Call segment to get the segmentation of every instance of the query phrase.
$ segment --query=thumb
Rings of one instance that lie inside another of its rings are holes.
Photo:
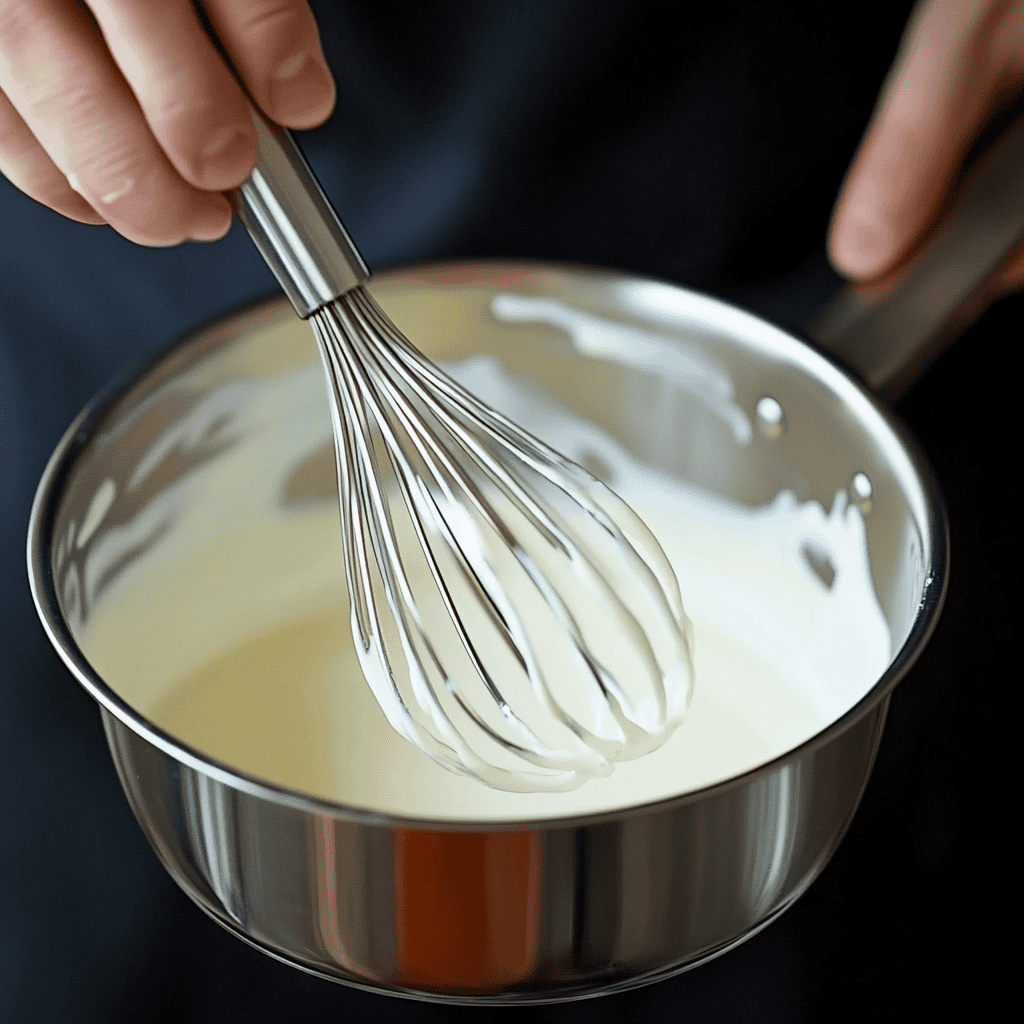
[[[879,278],[905,260],[940,211],[968,150],[990,116],[1024,81],[1024,2],[1001,3],[990,0],[930,0],[915,9],[867,132],[844,183],[829,232],[830,259],[840,272],[859,281]]]

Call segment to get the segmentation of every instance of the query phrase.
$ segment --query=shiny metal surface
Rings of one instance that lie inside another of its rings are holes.
[[[990,300],[983,287],[1024,237],[1024,119],[1001,136],[964,178],[942,219],[930,232],[921,250],[883,286],[846,285],[808,327],[809,335],[861,375],[873,391],[893,399],[911,383],[929,361],[939,354],[978,313],[977,302]]]
[[[311,405],[312,447],[288,445],[260,397],[271,382],[317,358],[314,344],[285,349],[269,345],[267,331],[293,314],[280,298],[213,325],[168,351],[94,401],[63,438],[40,483],[29,529],[30,579],[41,619],[63,660],[100,705],[114,761],[136,816],[164,864],[186,892],[223,926],[270,954],[323,977],[381,991],[449,1002],[536,1002],[594,995],[637,985],[695,966],[755,933],[791,904],[822,870],[853,817],[878,747],[890,693],[925,644],[940,611],[947,573],[947,536],[942,502],[927,466],[889,414],[835,366],[792,337],[740,310],[667,284],[571,267],[498,263],[427,266],[380,276],[372,290],[399,323],[413,317],[428,356],[456,322],[472,326],[462,351],[489,351],[515,372],[528,373],[651,465],[736,502],[760,506],[784,489],[827,506],[841,489],[864,510],[872,580],[893,640],[891,665],[864,699],[821,733],[782,757],[724,783],[657,803],[578,818],[491,823],[402,819],[284,789],[219,762],[162,731],[106,683],[90,665],[87,626],[92,612],[130,578],[145,580],[161,560],[185,558],[192,548],[189,511],[248,444],[264,458],[273,503],[292,510],[337,499],[331,482],[310,472],[311,456],[331,442],[327,410]],[[568,310],[607,330],[573,338],[545,310]]]
[[[617,762],[643,756],[666,742],[684,719],[693,691],[692,638],[674,572],[645,523],[598,479],[496,412],[442,373],[407,340],[362,286],[369,272],[288,132],[270,123],[250,105],[258,143],[257,166],[231,199],[235,210],[299,314],[311,321],[327,378],[335,443],[345,571],[351,607],[351,630],[365,678],[393,729],[436,763],[496,789],[521,792],[565,791],[612,772]]]
[[[587,822],[540,823],[486,829],[363,820],[329,809],[297,808],[223,783],[161,751],[106,710],[103,719],[115,763],[133,810],[159,857],[184,890],[215,920],[257,947],[316,974],[396,994],[468,1003],[487,996],[508,1003],[539,1002],[620,990],[652,981],[713,958],[769,923],[803,892],[834,852],[856,809],[881,736],[887,701],[882,702],[831,742],[789,758],[745,781],[672,804]]]
[[[675,574],[655,537],[637,515],[599,479],[478,399],[419,352],[361,287],[316,312],[310,321],[327,372],[335,443],[342,540],[353,641],[366,680],[393,730],[442,767],[500,791],[563,792],[612,773],[617,763],[642,757],[667,741],[684,719],[693,692],[692,637]]]
[[[250,112],[257,137],[258,153],[256,165],[246,182],[227,194],[232,208],[249,233],[300,317],[307,318],[317,309],[368,279],[370,273],[289,132],[269,122],[251,105]]]

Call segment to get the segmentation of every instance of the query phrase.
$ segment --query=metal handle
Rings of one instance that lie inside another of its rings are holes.
[[[227,195],[238,218],[242,222],[298,313],[303,318],[370,278],[367,267],[289,132],[267,120],[250,102],[250,110],[258,141],[258,160],[248,180]]]
[[[193,4],[196,15],[248,99],[249,110],[257,138],[257,161],[248,179],[226,195],[236,216],[242,222],[300,317],[306,319],[316,311],[370,278],[370,272],[289,132],[266,119],[256,107],[201,5]]]
[[[923,248],[884,286],[847,285],[805,328],[810,337],[860,375],[872,389],[890,399],[899,395],[916,377],[971,322],[985,296],[983,287],[1024,236],[1024,120],[1019,121],[973,166],[956,193],[942,222],[931,232]]]

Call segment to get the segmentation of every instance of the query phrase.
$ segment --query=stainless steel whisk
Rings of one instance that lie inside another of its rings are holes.
[[[312,322],[329,383],[336,450],[345,570],[350,594],[352,632],[363,672],[391,726],[443,766],[508,791],[566,790],[611,771],[618,760],[637,757],[661,745],[683,718],[693,689],[689,629],[675,576],[657,541],[635,514],[598,480],[475,398],[420,353],[388,318],[363,286],[370,274],[289,134],[253,112],[260,153],[251,177],[231,196],[234,208],[302,318]]]

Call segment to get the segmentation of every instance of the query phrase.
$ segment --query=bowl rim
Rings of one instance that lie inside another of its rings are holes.
[[[931,567],[919,606],[906,639],[876,683],[841,716],[789,751],[739,774],[704,787],[647,802],[587,814],[492,820],[414,817],[356,806],[296,790],[243,771],[178,739],[139,713],[98,675],[78,645],[61,612],[52,571],[53,529],[65,487],[79,458],[88,450],[98,425],[129,390],[177,358],[226,345],[250,330],[272,326],[295,312],[281,293],[258,297],[213,318],[158,349],[116,377],[83,408],[57,444],[43,472],[34,497],[28,525],[27,556],[30,591],[45,633],[71,673],[101,708],[169,757],[248,795],[304,811],[360,823],[434,831],[485,832],[577,828],[667,812],[741,788],[817,751],[851,728],[884,701],[917,660],[936,627],[947,591],[949,567],[949,529],[945,505],[936,476],[918,443],[898,419],[847,369],[799,336],[729,302],[670,281],[582,264],[509,259],[424,261],[391,267],[370,279],[386,287],[412,279],[435,285],[458,274],[457,286],[492,279],[496,267],[513,270],[517,276],[549,274],[596,277],[667,287],[733,316],[737,314],[788,339],[802,359],[859,394],[880,417],[905,456],[920,489],[926,515],[924,545]]]

